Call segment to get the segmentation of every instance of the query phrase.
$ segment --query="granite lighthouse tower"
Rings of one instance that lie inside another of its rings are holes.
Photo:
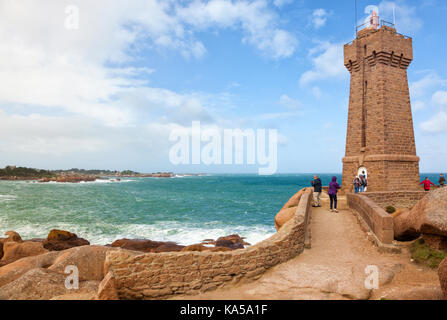
[[[377,18],[368,27],[358,32],[355,40],[344,46],[344,63],[351,75],[348,119],[345,156],[343,160],[343,189],[347,192],[352,192],[352,183],[355,177],[364,172],[368,180],[368,191],[374,192],[383,191],[408,190],[417,190],[419,181],[419,158],[416,153],[414,133],[407,75],[407,70],[413,58],[412,39],[397,33],[393,24],[379,23]]]

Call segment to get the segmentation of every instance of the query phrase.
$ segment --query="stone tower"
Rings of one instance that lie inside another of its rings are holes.
[[[413,59],[412,44],[412,39],[399,34],[391,27],[383,26],[379,28],[370,28],[364,29],[357,33],[357,37],[352,43],[344,45],[344,64],[351,74],[349,107],[345,156],[343,160],[343,190],[350,193],[353,189],[352,182],[359,172],[366,171],[368,182],[368,192],[403,190],[417,190],[419,181],[419,158],[416,153],[412,116],[407,75],[407,69]]]

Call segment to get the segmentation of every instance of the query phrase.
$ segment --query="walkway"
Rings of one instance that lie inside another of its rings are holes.
[[[259,279],[253,282],[240,284],[195,296],[184,296],[175,298],[188,299],[378,299],[425,298],[434,299],[440,295],[439,282],[436,271],[421,267],[411,262],[408,250],[404,248],[401,254],[381,253],[366,237],[366,233],[362,231],[355,216],[347,207],[345,199],[340,198],[339,213],[331,213],[328,209],[328,199],[326,195],[323,199],[323,208],[312,208],[311,228],[312,232],[312,248],[306,250],[299,256],[268,271]],[[378,290],[365,289],[365,280],[367,276],[364,268],[370,265],[378,266],[379,272],[380,286]]]

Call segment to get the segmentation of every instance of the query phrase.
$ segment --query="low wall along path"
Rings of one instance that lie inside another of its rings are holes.
[[[120,299],[161,299],[182,294],[192,295],[213,290],[226,285],[236,283],[243,279],[250,280],[258,279],[265,271],[274,266],[287,261],[302,253],[304,248],[312,198],[312,189],[308,187],[301,198],[294,217],[290,220],[276,233],[271,237],[250,247],[229,252],[177,252],[140,254],[124,250],[109,251],[106,256],[105,267],[106,276],[100,286],[98,294],[100,298],[107,296],[108,290],[112,288]]]

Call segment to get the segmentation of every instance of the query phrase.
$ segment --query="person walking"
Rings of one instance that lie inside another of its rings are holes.
[[[424,187],[424,190],[428,192],[429,190],[430,192],[430,189],[431,185],[435,186],[435,184],[434,183],[430,181],[428,177],[426,177],[425,180],[420,183],[422,185],[423,183]]]
[[[314,175],[314,179],[311,181],[311,185],[312,185],[314,189],[313,196],[313,207],[321,207],[320,203],[320,199],[322,191],[322,183],[320,178],[316,175]]]
[[[445,185],[445,178],[443,174],[440,174],[439,183],[440,187],[444,187]]]
[[[367,179],[364,171],[363,171],[359,178],[360,180],[360,192],[362,193],[366,191],[365,188],[366,190],[367,184]]]
[[[354,188],[354,190],[356,194],[359,193],[360,187],[361,182],[358,176],[356,176],[353,182]]]
[[[335,209],[335,212],[338,212],[337,207],[337,193],[339,188],[340,190],[340,186],[337,182],[337,178],[334,176],[332,179],[332,180],[329,185],[329,189],[328,194],[330,198],[330,210],[332,213]]]

